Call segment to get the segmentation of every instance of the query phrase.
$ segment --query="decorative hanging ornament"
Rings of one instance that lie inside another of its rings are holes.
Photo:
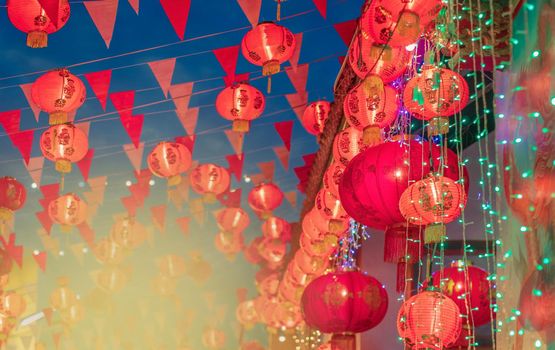
[[[333,272],[317,278],[306,287],[302,297],[302,305],[305,321],[308,326],[315,328],[325,333],[358,333],[366,331],[378,325],[383,319],[386,313],[388,305],[388,297],[385,289],[379,281],[372,277],[356,271]]]
[[[339,184],[341,181],[345,167],[341,162],[335,160],[328,168],[324,174],[323,181],[323,188],[337,197],[339,197]]]
[[[250,206],[254,211],[258,212],[263,220],[265,220],[272,216],[272,211],[278,208],[282,203],[284,195],[280,188],[276,185],[272,183],[263,183],[254,187],[250,192],[248,198],[248,202]]]
[[[87,218],[88,206],[77,194],[69,193],[70,194],[63,195],[51,201],[48,207],[48,214],[52,221],[60,225],[62,232],[70,232],[73,226],[76,226],[84,222]]]
[[[279,239],[264,239],[259,246],[260,255],[261,255],[263,259],[270,263],[277,264],[281,264],[283,261],[287,252],[287,247],[286,243]]]
[[[291,226],[286,220],[279,217],[272,216],[267,219],[262,225],[261,229],[264,237],[270,239],[280,239],[285,242],[288,242],[291,238]]]
[[[320,135],[324,131],[324,127],[327,120],[329,116],[331,109],[331,104],[327,101],[322,100],[313,102],[307,106],[303,114],[301,121],[303,126],[307,132],[313,135]]]
[[[346,119],[350,126],[363,131],[363,141],[365,145],[373,146],[383,142],[382,129],[388,126],[395,121],[399,107],[397,93],[393,87],[385,86],[380,77],[375,75],[369,75],[358,85],[353,88],[347,95],[344,100],[344,112]]]
[[[48,41],[48,35],[58,31],[66,24],[70,16],[70,6],[68,0],[59,0],[57,19],[56,23],[48,16],[38,0],[9,0],[7,4],[8,16],[12,24],[19,30],[27,34],[27,46],[33,48],[43,48],[47,47]]]
[[[216,216],[217,226],[218,224],[219,229],[226,233],[236,234],[241,233],[249,226],[250,222],[249,216],[247,212],[240,208],[226,208],[219,211]]]
[[[368,146],[364,144],[363,137],[363,132],[353,127],[349,127],[336,134],[333,145],[333,156],[334,160],[339,162],[345,166],[347,166],[354,157],[368,148]]]
[[[460,311],[456,303],[446,296],[436,291],[423,291],[413,296],[404,303],[399,311],[397,321],[397,327],[399,335],[414,349],[436,349],[441,350],[448,347],[456,341],[461,331],[461,322]]]
[[[177,186],[181,181],[181,174],[188,170],[191,165],[191,153],[185,145],[173,142],[162,142],[155,146],[155,147],[148,156],[147,161],[149,169],[156,176],[168,179],[168,186]]]
[[[414,50],[409,50],[404,47],[393,47],[376,43],[373,39],[366,38],[362,35],[358,35],[349,48],[348,56],[350,65],[359,78],[363,79],[370,74],[377,75],[386,83],[392,82],[402,76],[411,62],[413,57]]]
[[[371,2],[366,10],[364,11],[360,20],[360,26],[362,34],[366,37],[370,37],[378,43],[383,44],[387,44],[393,47],[404,47],[415,43],[427,27],[429,23],[437,17],[443,5],[441,0],[415,0],[401,1],[379,0]]]
[[[40,147],[43,154],[48,160],[55,162],[55,170],[62,174],[62,182],[61,186],[63,190],[63,175],[71,172],[72,164],[77,162],[84,158],[88,151],[88,140],[86,135],[83,131],[72,124],[60,124],[48,128],[41,136],[40,143]]]
[[[190,182],[194,191],[202,195],[205,202],[210,203],[215,203],[218,195],[222,194],[228,190],[230,183],[230,176],[228,171],[224,168],[215,164],[209,163],[205,164],[202,164],[193,169],[190,175]]]
[[[318,211],[322,217],[329,220],[328,231],[332,233],[338,233],[344,228],[344,224],[349,218],[343,207],[339,198],[322,188],[318,193],[315,199],[315,207]]]
[[[270,76],[280,71],[280,65],[290,59],[295,49],[296,43],[294,35],[286,28],[272,22],[262,22],[245,34],[241,44],[243,56],[251,63],[263,67],[263,76]],[[268,94],[271,89],[271,81],[269,77],[268,84]]]
[[[113,241],[108,238],[101,239],[95,244],[93,252],[98,262],[102,264],[111,265],[117,265],[121,263],[125,257],[124,251],[121,246],[117,243]]]
[[[125,217],[117,219],[115,224],[111,228],[109,236],[112,241],[121,246],[127,249],[132,249],[136,248],[142,244],[148,237],[148,232],[146,228],[139,222],[135,218],[131,217]]]
[[[56,125],[69,122],[68,113],[75,111],[84,103],[86,96],[86,89],[82,81],[76,76],[72,74],[66,69],[57,69],[44,74],[35,81],[32,86],[31,96],[34,103],[37,106],[43,111],[49,114],[49,125]]]
[[[464,78],[459,74],[448,69],[428,66],[423,68],[421,73],[408,81],[405,87],[403,95],[403,102],[406,109],[416,118],[430,122],[428,129],[430,135],[446,134],[449,130],[449,121],[448,117],[460,112],[468,104],[469,98],[469,90],[468,85]]]
[[[265,108],[265,97],[259,90],[247,83],[236,83],[222,90],[217,97],[216,102],[216,108],[219,114],[225,119],[233,121],[232,129],[236,132],[245,133],[250,130],[250,121],[259,118],[262,114]]]
[[[250,329],[257,323],[259,319],[258,315],[256,311],[255,304],[254,300],[247,300],[238,304],[237,308],[235,313],[237,321],[243,326],[248,329]]]
[[[244,238],[242,232],[233,233],[231,232],[219,232],[214,238],[214,244],[216,249],[220,252],[225,255],[228,261],[234,261],[235,257],[237,253],[241,252],[244,246]]]
[[[420,225],[427,225],[424,235],[424,239],[425,243],[429,243],[440,242],[445,234],[445,224],[451,222],[460,216],[462,210],[466,204],[466,195],[463,187],[448,177],[434,175],[430,175],[424,179],[411,184],[402,194],[399,200],[399,209],[404,218],[411,224]]]
[[[322,274],[327,268],[329,263],[328,259],[310,255],[309,253],[302,249],[298,249],[295,254],[294,259],[298,267],[305,273],[318,276]]]
[[[14,178],[10,177],[0,177],[0,235],[4,230],[4,225],[12,220],[14,212],[20,209],[24,206],[26,199],[26,191],[24,186]]]

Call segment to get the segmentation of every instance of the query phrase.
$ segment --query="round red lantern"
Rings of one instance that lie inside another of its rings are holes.
[[[86,134],[80,129],[71,124],[61,124],[49,127],[41,136],[40,143],[41,151],[45,157],[51,161],[55,162],[55,169],[59,172],[63,174],[71,172],[71,163],[75,163],[84,158],[88,151],[88,140]]]
[[[398,104],[397,92],[391,86],[384,86],[379,76],[371,75],[365,78],[361,83],[353,88],[347,95],[344,100],[344,112],[346,119],[350,126],[363,131],[363,141],[365,145],[372,146],[382,142],[383,138],[381,129],[389,126],[397,118]]]
[[[436,271],[432,276],[432,285],[437,288],[442,288],[444,294],[456,303],[459,309],[468,321],[474,323],[469,326],[480,326],[490,322],[492,312],[490,308],[490,284],[488,280],[489,272],[468,263],[465,268],[465,263],[461,261],[454,261],[451,266],[440,271]],[[470,310],[472,310],[472,315],[470,318]]]
[[[240,303],[239,304],[236,309],[236,318],[238,322],[242,325],[247,328],[251,328],[257,322],[259,318],[255,308],[255,304],[254,300],[247,300]]]
[[[339,184],[343,175],[345,167],[342,163],[338,161],[334,161],[328,168],[324,174],[323,179],[323,188],[337,197],[339,197]]]
[[[225,333],[220,330],[213,328],[206,328],[202,334],[202,343],[204,347],[215,350],[223,348],[226,340]]]
[[[313,102],[307,106],[305,110],[301,119],[302,124],[308,133],[315,135],[320,135],[324,130],[325,123],[328,117],[331,110],[331,104],[327,101],[321,100],[319,101]]]
[[[302,297],[302,305],[305,321],[308,325],[325,333],[361,333],[374,327],[382,321],[386,313],[388,305],[388,299],[386,291],[379,281],[372,277],[356,271],[345,271],[332,273],[319,277],[311,282],[306,288]]]
[[[318,276],[304,272],[297,264],[295,260],[291,260],[288,265],[287,268],[288,277],[298,286],[305,286]]]
[[[77,194],[71,193],[59,197],[53,200],[49,203],[48,210],[49,217],[56,223],[61,225],[62,231],[66,232],[70,231],[72,226],[76,226],[84,222],[87,217],[88,206]]]
[[[427,225],[424,238],[426,243],[441,241],[441,237],[444,233],[444,224],[451,222],[459,216],[466,203],[466,196],[463,187],[450,178],[442,176],[431,175],[426,178],[410,185],[402,194],[399,200],[399,208],[402,215],[409,223],[419,225]]]
[[[249,192],[248,201],[251,208],[255,211],[261,213],[261,217],[264,219],[268,219],[271,215],[272,211],[278,208],[281,204],[283,200],[284,195],[280,188],[276,185],[272,183],[263,183],[256,186]]]
[[[406,84],[403,96],[403,101],[408,111],[412,113],[414,117],[424,120],[429,121],[429,131],[431,135],[446,134],[449,130],[449,121],[448,117],[460,111],[468,104],[469,98],[469,90],[468,85],[461,75],[448,69],[433,67],[425,67],[420,74],[414,77]]]
[[[303,219],[302,226],[304,234],[305,232],[311,239],[318,240],[325,240],[329,243],[335,245],[339,238],[343,237],[344,233],[348,227],[348,219],[332,219],[324,217],[315,206]]]
[[[459,336],[462,324],[461,322],[460,311],[456,303],[446,296],[436,291],[424,291],[413,296],[402,305],[397,317],[397,327],[399,335],[414,349],[443,349],[449,346],[455,342]]]
[[[296,327],[301,324],[303,320],[300,307],[290,302],[280,302],[276,308],[273,314],[273,322],[281,327],[279,328],[292,329]]]
[[[437,171],[440,165],[441,151],[439,146],[431,145],[427,142],[422,143],[415,140],[404,140],[388,142],[376,146],[362,153],[351,161],[345,170],[339,188],[341,203],[348,214],[358,222],[366,226],[382,230],[389,226],[406,222],[399,209],[399,202],[401,195],[408,186],[409,182],[418,181],[431,172],[432,168]],[[445,164],[443,171],[444,176],[454,180],[459,180],[458,156],[453,152],[449,150],[444,158]],[[463,174],[465,191],[467,192],[469,183],[465,168]]]
[[[296,44],[294,35],[286,28],[272,22],[262,22],[246,33],[241,43],[243,56],[251,63],[263,67],[263,75],[267,76],[275,74],[280,71],[280,64],[285,62],[290,59],[295,49]]]
[[[148,166],[151,172],[158,177],[167,178],[169,187],[177,185],[181,182],[180,174],[188,170],[191,165],[191,153],[185,145],[173,142],[161,142],[152,150],[147,159]]]
[[[298,249],[295,254],[294,258],[297,265],[302,271],[308,274],[316,275],[320,275],[328,268],[329,260],[325,258],[310,255],[306,251],[302,249]]]
[[[14,292],[8,292],[3,294],[0,298],[0,313],[8,317],[12,317],[16,318],[22,315],[26,308],[26,302],[23,296]]]
[[[378,43],[394,46],[406,46],[415,43],[431,21],[435,19],[442,7],[442,0],[427,0],[393,1],[380,0],[371,2],[369,6],[364,12],[361,18],[360,23],[362,35],[370,37]]]
[[[280,282],[280,276],[278,273],[266,268],[259,270],[256,275],[256,286],[258,291],[262,296],[271,297],[275,296],[278,290]]]
[[[291,237],[291,226],[286,220],[279,217],[272,216],[267,219],[262,225],[261,229],[264,236],[269,239],[280,239],[285,242],[289,241]]]
[[[47,73],[41,76],[33,83],[31,96],[34,103],[43,111],[49,114],[49,125],[55,125],[69,122],[68,113],[75,111],[84,103],[86,96],[86,90],[82,81],[76,76],[72,74],[66,69],[58,69]]]
[[[214,241],[215,246],[218,251],[225,255],[228,260],[232,262],[235,258],[235,255],[240,252],[243,248],[244,242],[244,238],[242,232],[233,233],[227,232],[229,233],[220,232],[215,236]]]
[[[120,268],[115,266],[105,268],[100,271],[96,277],[96,282],[99,288],[108,293],[115,293],[121,291],[126,285],[129,279],[129,277],[124,270]]]
[[[24,186],[14,178],[10,177],[2,177],[0,180],[0,230],[4,223],[10,221],[13,216],[13,212],[22,208],[26,200],[26,191]]]
[[[322,257],[323,258],[328,256],[334,251],[337,246],[338,238],[332,235],[325,235],[323,239],[315,239],[303,232],[301,235],[299,243],[301,248],[305,251],[312,256]]]
[[[254,239],[243,251],[245,259],[248,262],[253,265],[258,264],[263,260],[259,253],[258,248],[259,244],[263,241],[264,237],[259,236]]]
[[[274,263],[281,263],[285,257],[287,250],[287,244],[279,239],[264,239],[259,247],[260,254],[267,262]]]
[[[273,321],[273,315],[279,303],[277,297],[268,297],[260,296],[255,299],[255,308],[258,315],[261,323],[265,324],[270,327],[276,328],[280,326]]]
[[[125,257],[122,247],[115,242],[107,238],[103,238],[96,243],[94,247],[93,252],[96,258],[100,263],[110,265],[117,265],[121,263]]]
[[[376,43],[371,38],[366,38],[362,35],[358,35],[350,47],[348,55],[350,65],[355,73],[363,80],[367,75],[372,74],[380,76],[385,83],[389,83],[401,77],[406,70],[413,58],[413,51],[409,51],[404,47],[393,47]]]
[[[42,48],[47,47],[48,39],[48,35],[60,30],[66,23],[70,16],[70,6],[67,0],[59,0],[58,17],[57,23],[53,23],[38,0],[9,0],[7,4],[8,16],[12,24],[19,30],[27,34],[27,46],[33,48]]]
[[[243,232],[250,224],[250,220],[247,212],[240,208],[233,208],[229,207],[231,208],[226,208],[219,211],[216,216],[216,220],[219,228],[221,230],[225,233],[236,234]]]
[[[315,208],[319,213],[323,217],[329,220],[328,231],[334,233],[340,232],[344,228],[344,224],[349,218],[343,207],[339,198],[322,188],[318,193],[315,199]]]
[[[363,137],[363,132],[353,127],[349,127],[336,134],[333,145],[333,156],[334,160],[339,162],[345,166],[347,166],[354,157],[368,148],[368,146],[364,144]]]
[[[279,290],[278,294],[281,300],[286,300],[291,302],[297,305],[300,305],[302,294],[304,290],[304,287],[296,285],[291,279],[287,273],[286,273],[279,286]]]
[[[233,131],[245,133],[249,131],[250,127],[250,121],[256,119],[262,115],[265,107],[265,97],[258,89],[246,83],[238,83],[227,87],[218,94],[216,101],[216,108],[219,114],[225,119],[233,121]]]
[[[230,182],[230,176],[228,171],[224,168],[215,164],[209,163],[206,164],[202,164],[196,167],[190,174],[190,182],[194,191],[204,196],[204,200],[212,203],[216,201],[216,196],[225,192],[229,188]]]
[[[122,217],[117,220],[115,224],[111,228],[109,236],[112,241],[121,246],[128,249],[133,249],[139,246],[147,239],[148,235],[147,229],[139,222],[135,219],[131,217]]]
[[[520,292],[519,309],[521,312],[521,317],[528,328],[532,327],[535,330],[539,332],[547,332],[548,340],[553,341],[553,334],[548,332],[553,331],[553,325],[555,325],[555,315],[553,312],[555,305],[555,285],[552,280],[552,276],[548,275],[545,268],[541,271],[535,270],[525,279]],[[551,265],[546,268],[553,269],[553,262],[551,259]]]

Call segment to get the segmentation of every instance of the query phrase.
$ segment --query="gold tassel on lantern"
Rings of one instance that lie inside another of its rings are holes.
[[[181,182],[182,179],[180,175],[177,175],[169,177],[168,182],[168,187],[173,187],[178,186]]]
[[[263,64],[263,76],[268,76],[268,82],[267,93],[271,93],[271,75],[276,74],[280,72],[280,65],[278,60],[271,60]]]
[[[13,216],[13,212],[9,209],[5,208],[0,208],[0,235],[2,236],[4,235],[5,227],[6,223],[10,222]]]
[[[247,133],[250,129],[250,121],[242,119],[235,119],[232,124],[232,129],[234,132],[241,133]]]
[[[446,230],[445,225],[441,223],[436,223],[438,224],[431,224],[426,226],[424,233],[424,244],[440,243],[446,235]]]
[[[64,124],[68,122],[68,115],[66,112],[60,111],[56,111],[49,114],[49,125],[54,126],[52,125],[57,125]]]
[[[55,170],[61,174],[60,189],[62,191],[64,190],[65,180],[65,174],[67,174],[71,172],[72,167],[71,162],[65,159],[60,159],[55,162]]]
[[[33,48],[43,48],[47,47],[48,41],[48,35],[46,32],[42,31],[32,31],[28,33],[27,38],[27,46]]]
[[[369,125],[371,126],[366,127],[363,132],[363,143],[368,146],[372,147],[382,143],[383,141],[381,130],[379,126],[373,125]]]
[[[437,117],[433,118],[429,121],[428,132],[430,135],[434,136],[446,134],[449,132],[449,118],[447,117]]]

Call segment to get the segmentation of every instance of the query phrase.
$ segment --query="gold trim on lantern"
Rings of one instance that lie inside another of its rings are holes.
[[[70,161],[65,159],[60,159],[55,161],[55,170],[58,172],[63,174],[70,173],[72,168],[72,165]]]
[[[263,75],[266,76],[272,75],[280,72],[280,64],[278,60],[272,60],[265,62],[263,65]]]
[[[382,143],[383,141],[382,133],[380,128],[376,125],[368,125],[363,131],[363,143],[368,146],[372,147]]]
[[[429,122],[428,129],[428,133],[433,136],[447,134],[449,131],[449,118],[447,117],[434,117],[436,118],[432,118]]]
[[[67,112],[61,111],[56,111],[49,114],[49,125],[58,125],[63,124],[68,122],[68,116]]]
[[[381,58],[385,61],[391,61],[392,57],[392,48],[386,45],[372,45],[371,49],[369,54],[370,58],[377,60]]]
[[[443,239],[444,236],[446,236],[446,230],[445,225],[441,223],[436,223],[438,224],[431,224],[426,226],[424,233],[424,243],[427,244],[436,243],[440,243]]]
[[[73,226],[69,225],[62,224],[60,227],[61,232],[67,234],[71,233],[72,229],[72,227]]]
[[[245,133],[249,132],[250,128],[250,121],[242,119],[237,119],[233,121],[232,126],[232,130],[235,132],[241,133]]]
[[[1,207],[0,208],[0,222],[7,222],[11,220],[13,216],[13,211],[7,208]]]
[[[180,175],[177,175],[169,177],[168,182],[168,186],[172,187],[175,186],[179,185],[181,183],[182,179]]]
[[[331,219],[329,222],[328,227],[330,232],[335,233],[340,232],[344,227],[344,223],[342,220],[336,219]]]
[[[48,35],[46,32],[42,31],[32,31],[28,33],[27,38],[27,46],[33,48],[43,48],[47,47],[48,41]]]
[[[205,193],[203,197],[203,202],[207,204],[212,204],[216,203],[217,199],[217,197],[215,193]]]

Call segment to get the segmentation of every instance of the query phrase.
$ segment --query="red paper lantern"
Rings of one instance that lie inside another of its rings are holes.
[[[348,219],[338,219],[334,220],[324,217],[315,206],[303,219],[302,226],[303,230],[311,239],[318,240],[325,240],[329,243],[335,245],[339,238],[343,237],[348,227]]]
[[[275,296],[269,298],[261,296],[255,299],[255,307],[260,319],[260,322],[272,328],[277,328],[280,326],[274,320],[274,313],[277,308],[279,304],[278,300]]]
[[[350,126],[363,131],[363,141],[365,145],[374,145],[382,142],[383,138],[381,129],[387,127],[397,119],[397,113],[399,106],[397,92],[391,86],[384,86],[382,81],[378,76],[370,75],[365,78],[361,83],[353,88],[347,95],[344,100],[344,112],[346,119]]]
[[[254,300],[247,300],[242,302],[237,306],[235,314],[238,322],[242,325],[247,328],[252,328],[259,319],[258,315],[256,311],[255,304]]]
[[[88,206],[77,194],[71,193],[59,197],[51,201],[48,207],[48,213],[50,218],[56,223],[62,225],[62,231],[66,232],[70,230],[72,226],[76,226],[84,222],[87,217]]]
[[[303,322],[303,320],[300,307],[290,302],[281,302],[277,306],[273,315],[273,320],[280,328],[291,329],[295,328]]]
[[[185,145],[173,142],[161,142],[152,150],[147,159],[148,166],[151,172],[158,177],[167,178],[169,187],[177,185],[181,182],[180,174],[188,170],[191,165],[191,153]]]
[[[251,208],[255,211],[261,213],[261,218],[266,219],[270,217],[273,210],[277,209],[281,204],[283,200],[284,195],[280,188],[276,185],[272,183],[263,183],[256,186],[249,192],[248,201]]]
[[[95,244],[93,252],[96,258],[100,263],[104,264],[113,265],[117,265],[121,263],[125,257],[124,251],[120,245],[113,241],[107,238],[103,238]]]
[[[243,232],[250,224],[250,220],[248,214],[243,209],[239,208],[226,208],[219,211],[216,216],[216,220],[219,228],[225,233],[236,234]]]
[[[216,108],[219,114],[225,119],[233,121],[233,131],[238,132],[248,132],[250,128],[250,121],[256,119],[261,116],[265,108],[265,97],[258,89],[246,83],[238,83],[227,87],[218,94],[216,101]]]
[[[340,232],[344,228],[344,224],[349,218],[343,207],[339,198],[322,188],[318,193],[315,199],[315,208],[322,217],[329,220],[328,231],[334,233]]]
[[[460,311],[456,303],[446,296],[434,291],[424,291],[413,296],[402,305],[397,317],[397,327],[399,335],[414,349],[443,349],[449,346],[455,342],[459,336],[461,329],[461,324]]]
[[[353,127],[349,127],[336,134],[333,145],[333,156],[334,160],[339,162],[345,166],[347,166],[354,157],[368,148],[368,146],[364,144],[363,137],[363,132]]]
[[[400,46],[406,46],[415,43],[431,21],[435,19],[442,7],[442,0],[423,0],[395,1],[379,0],[371,2],[369,6],[364,12],[361,18],[360,23],[362,35],[370,37],[378,43],[391,45],[395,47]]]
[[[84,103],[86,96],[86,89],[82,81],[76,76],[72,74],[66,69],[57,69],[44,74],[35,81],[32,86],[32,100],[41,110],[49,114],[49,125],[55,125],[69,122],[68,113],[75,111]]]
[[[265,221],[262,225],[261,229],[264,236],[269,239],[280,239],[285,242],[289,241],[291,237],[291,227],[289,223],[284,219],[277,217],[272,216]]]
[[[317,278],[306,287],[302,297],[302,305],[305,321],[308,325],[325,333],[361,333],[374,327],[382,321],[386,313],[388,305],[388,298],[385,288],[374,278],[356,271],[330,273]]]
[[[297,305],[300,305],[302,294],[304,290],[304,287],[296,285],[291,279],[287,273],[286,273],[279,286],[279,290],[278,294],[281,299],[289,301]]]
[[[317,275],[321,275],[327,268],[329,264],[329,259],[310,255],[306,251],[302,249],[298,249],[295,254],[294,258],[297,265],[302,271],[308,274]]]
[[[550,271],[545,269],[541,271],[535,270],[525,279],[521,289],[519,304],[520,316],[529,329],[531,327],[538,332],[547,332],[548,341],[553,341],[553,336],[551,332],[555,323],[555,314],[553,311],[555,307],[555,285],[552,280],[552,277],[545,271]],[[551,261],[551,265],[546,268],[553,269],[553,261]]]
[[[148,237],[148,233],[145,227],[139,222],[133,218],[129,217],[124,217],[117,220],[115,224],[111,228],[109,236],[112,241],[121,246],[128,249],[132,249],[136,248],[142,244]]]
[[[258,250],[258,247],[264,238],[264,237],[259,236],[254,239],[243,251],[245,259],[248,262],[253,265],[258,264],[263,260]]]
[[[71,124],[61,124],[49,127],[41,136],[40,143],[41,151],[45,157],[51,161],[55,162],[55,169],[59,172],[63,174],[71,172],[71,163],[75,163],[84,158],[88,151],[88,140],[86,134],[80,129]]]
[[[346,212],[358,222],[370,227],[383,230],[388,226],[406,222],[399,209],[399,202],[401,195],[408,186],[409,182],[418,181],[431,172],[430,159],[433,163],[433,169],[439,169],[441,152],[440,146],[431,145],[427,142],[422,143],[414,140],[394,141],[378,145],[362,153],[351,161],[344,173],[339,188],[341,202]],[[444,176],[454,180],[459,180],[458,156],[448,149],[443,172]],[[469,183],[465,168],[463,174],[465,191],[467,192]]]
[[[288,265],[287,268],[288,277],[298,286],[305,286],[318,276],[304,272],[297,264],[295,260],[291,260]]]
[[[260,254],[267,262],[272,263],[281,263],[284,259],[287,252],[287,244],[279,239],[264,239],[259,247]]]
[[[343,175],[345,168],[343,164],[338,161],[334,161],[328,168],[324,174],[323,179],[323,188],[337,197],[339,197],[339,184]]]
[[[413,116],[419,119],[430,121],[429,131],[431,135],[443,134],[447,133],[449,129],[449,120],[447,117],[459,112],[468,104],[469,98],[469,90],[468,85],[461,75],[448,69],[433,67],[425,67],[420,74],[414,77],[406,84],[403,96],[403,101],[407,110],[413,114]]]
[[[371,38],[366,38],[362,35],[358,35],[352,44],[349,50],[349,63],[355,73],[363,80],[367,75],[372,74],[380,76],[385,83],[389,83],[397,79],[403,75],[413,58],[413,51],[409,51],[404,47],[393,47],[376,43]]]
[[[215,236],[214,241],[215,246],[217,250],[226,256],[228,260],[232,261],[235,259],[235,255],[240,252],[243,248],[244,238],[241,232],[235,233],[229,233],[220,232]]]
[[[307,106],[305,110],[301,119],[302,124],[308,133],[315,135],[320,135],[324,130],[325,123],[328,117],[331,110],[331,104],[327,101],[321,100],[319,101],[313,102]]]
[[[243,56],[251,63],[263,67],[263,75],[267,76],[275,74],[280,71],[280,64],[285,62],[291,58],[295,49],[296,44],[294,35],[286,28],[280,25],[270,22],[262,22],[245,34],[241,44]]]
[[[42,48],[47,47],[48,39],[48,35],[61,29],[66,23],[70,16],[70,6],[67,0],[60,0],[59,3],[57,23],[53,23],[40,4],[38,0],[9,0],[7,4],[8,16],[12,24],[19,30],[27,34],[27,46],[33,48]]]
[[[436,271],[432,276],[432,286],[443,289],[443,293],[457,304],[458,308],[468,321],[470,326],[480,326],[490,322],[492,312],[490,308],[490,284],[488,280],[488,272],[478,267],[470,265],[465,266],[463,261],[456,261],[451,264],[451,267],[446,268],[441,271]],[[469,310],[473,310],[471,316]]]
[[[209,163],[205,164],[202,164],[196,167],[190,174],[190,182],[194,191],[204,196],[204,201],[214,203],[216,200],[217,195],[224,193],[229,188],[230,182],[230,176],[228,171],[224,168],[215,164]]]
[[[256,286],[258,291],[262,296],[271,297],[275,296],[278,290],[280,282],[280,277],[279,273],[278,273],[266,268],[259,270],[256,275]]]
[[[13,216],[13,212],[18,210],[22,208],[25,203],[26,199],[26,191],[24,186],[18,181],[14,178],[10,177],[2,177],[0,180],[0,225],[11,220]]]
[[[0,298],[0,313],[4,316],[16,318],[22,315],[26,308],[26,302],[23,296],[14,292],[8,292],[3,294]]]

